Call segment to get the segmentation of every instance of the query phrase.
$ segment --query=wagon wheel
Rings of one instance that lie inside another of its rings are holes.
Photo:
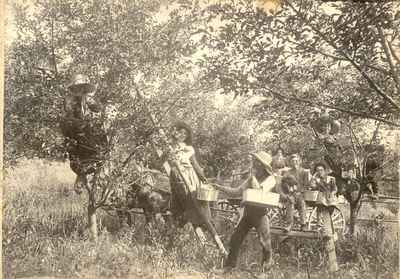
[[[218,209],[225,210],[232,210],[237,211],[238,209],[240,207],[231,203],[227,200],[219,200],[218,202],[217,200],[217,205]]]
[[[221,200],[217,202],[217,206],[216,208],[218,213],[217,215],[230,222],[236,225],[238,222],[242,213],[240,206],[235,205],[231,204],[228,200]]]
[[[342,235],[344,235],[346,226],[345,219],[343,214],[339,208],[335,207],[331,215],[331,218],[333,227],[335,234],[335,241],[337,240],[337,236]],[[309,214],[308,219],[307,217],[308,229],[311,230],[316,230],[317,228],[317,207],[314,207]],[[320,225],[322,225],[321,222]]]

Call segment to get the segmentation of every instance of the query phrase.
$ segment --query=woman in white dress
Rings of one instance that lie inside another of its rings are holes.
[[[201,227],[210,232],[220,250],[224,253],[226,252],[211,221],[211,213],[208,201],[197,200],[197,193],[202,183],[207,183],[207,180],[202,169],[196,159],[195,155],[195,151],[192,145],[192,133],[190,127],[186,124],[182,122],[178,122],[173,126],[172,135],[172,141],[169,159],[171,166],[170,178],[171,194],[171,214],[181,227],[188,222],[192,224],[195,229],[197,234],[199,235],[197,228]]]

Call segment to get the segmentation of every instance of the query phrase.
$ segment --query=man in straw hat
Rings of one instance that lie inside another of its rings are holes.
[[[229,271],[236,266],[238,256],[240,247],[244,239],[251,228],[256,227],[263,250],[262,264],[264,269],[271,267],[272,257],[270,226],[269,219],[266,214],[266,209],[261,207],[246,204],[244,207],[244,211],[242,216],[232,235],[230,242],[230,250],[225,265],[225,271]],[[276,182],[271,165],[272,158],[268,153],[261,151],[260,152],[252,153],[252,162],[250,175],[246,181],[237,188],[233,188],[219,185],[215,185],[216,188],[233,196],[241,195],[247,188],[259,188],[263,187],[266,191],[270,191],[275,186]]]
[[[75,191],[80,194],[82,186],[87,183],[86,178],[87,174],[94,172],[98,165],[102,163],[101,155],[101,151],[106,143],[107,139],[102,127],[101,121],[96,121],[92,114],[101,112],[102,106],[94,100],[94,96],[95,86],[90,83],[89,79],[86,75],[78,74],[72,77],[71,82],[67,85],[68,92],[64,100],[64,108],[62,117],[61,128],[62,132],[66,139],[67,149],[70,159],[70,168],[78,175],[75,184]]]

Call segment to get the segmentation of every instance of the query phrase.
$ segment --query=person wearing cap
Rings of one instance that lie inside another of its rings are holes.
[[[69,155],[71,169],[78,175],[74,185],[76,193],[81,193],[81,189],[87,182],[87,174],[94,172],[98,165],[102,163],[101,156],[101,149],[103,149],[107,141],[107,138],[102,128],[102,123],[99,117],[94,117],[93,113],[98,115],[103,107],[94,99],[95,86],[90,83],[89,79],[86,75],[78,74],[73,76],[71,82],[67,85],[68,91],[64,99],[64,107],[62,115],[61,130],[66,139],[67,151]]]
[[[262,246],[263,252],[262,264],[264,269],[270,267],[272,262],[272,252],[271,245],[270,224],[269,219],[266,213],[266,209],[261,207],[245,204],[243,214],[230,239],[230,250],[225,265],[225,270],[228,271],[236,266],[240,247],[244,239],[251,228],[255,227],[258,233],[260,241]],[[265,191],[270,191],[275,186],[276,180],[271,165],[272,158],[268,153],[261,151],[260,152],[252,153],[252,163],[249,178],[237,188],[228,187],[215,184],[214,186],[219,190],[233,196],[240,196],[247,188],[260,188],[264,186]]]
[[[304,230],[306,229],[306,220],[305,203],[303,195],[304,191],[309,187],[310,183],[310,171],[305,169],[300,166],[300,158],[298,154],[292,154],[289,159],[289,166],[290,168],[283,173],[281,188],[281,196],[286,207],[286,215],[287,227],[285,227],[286,231],[290,231],[293,223],[293,219],[294,209],[297,208],[300,218],[301,229]]]
[[[89,78],[85,75],[77,74],[79,75],[74,75],[71,81],[67,87],[69,91],[64,100],[64,117],[75,120],[83,120],[91,112],[99,113],[102,107],[94,98],[95,86],[90,83]]]

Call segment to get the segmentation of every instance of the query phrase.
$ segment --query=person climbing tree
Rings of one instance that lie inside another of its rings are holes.
[[[327,164],[335,173],[340,174],[342,165],[341,158],[342,149],[338,141],[338,136],[340,133],[341,126],[340,122],[331,115],[327,109],[322,111],[320,109],[316,109],[310,124],[316,136],[318,141],[324,146],[326,153],[324,159]]]
[[[87,175],[95,172],[103,163],[105,158],[107,148],[107,137],[103,127],[103,123],[100,113],[103,107],[94,97],[95,86],[90,83],[89,79],[86,75],[78,74],[73,76],[71,82],[67,87],[68,91],[64,99],[64,108],[61,120],[61,129],[64,136],[70,161],[70,167],[77,175],[74,186],[76,193],[81,193],[82,189],[87,182]]]
[[[367,145],[366,148],[367,153],[367,157],[365,163],[365,171],[366,185],[368,189],[371,194],[371,198],[373,199],[377,199],[378,197],[378,185],[376,180],[376,176],[377,172],[380,168],[379,158],[378,154],[378,150],[371,151],[372,147],[369,145]]]

